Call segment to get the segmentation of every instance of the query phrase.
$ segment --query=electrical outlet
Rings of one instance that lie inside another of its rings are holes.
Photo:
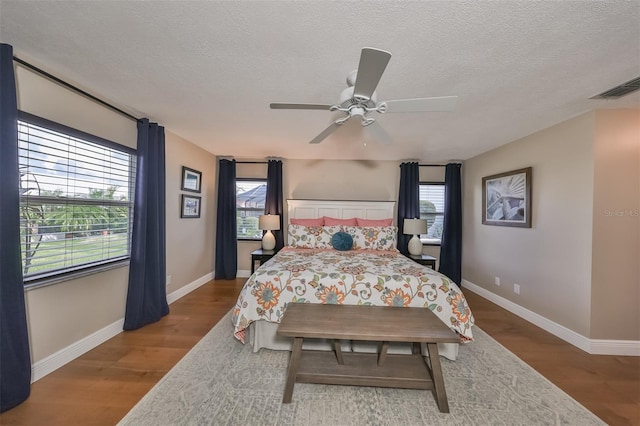
[[[172,277],[171,275],[167,275],[166,278],[166,285],[169,286],[167,285],[171,284]]]
[[[500,278],[496,276],[494,278],[494,282],[496,286],[500,286],[501,285],[500,280]]]
[[[514,283],[514,288],[513,290],[515,294],[520,294],[520,285]]]

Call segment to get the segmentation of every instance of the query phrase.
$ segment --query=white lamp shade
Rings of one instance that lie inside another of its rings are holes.
[[[280,230],[280,215],[268,215],[263,215],[259,216],[259,221],[258,228],[262,230]]]
[[[427,221],[424,219],[404,219],[403,226],[403,233],[410,235],[416,235],[425,234],[427,231]]]

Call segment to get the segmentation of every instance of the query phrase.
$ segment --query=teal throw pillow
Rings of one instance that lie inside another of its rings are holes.
[[[345,232],[338,232],[333,235],[331,241],[333,246],[336,250],[343,251],[347,251],[352,249],[353,243],[353,239],[351,235]]]

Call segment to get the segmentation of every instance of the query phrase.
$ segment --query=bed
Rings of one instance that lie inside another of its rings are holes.
[[[361,305],[413,306],[427,308],[459,335],[462,342],[472,341],[473,316],[463,295],[457,285],[440,273],[417,263],[398,252],[395,244],[397,228],[385,221],[394,217],[394,202],[288,200],[288,220],[330,218],[343,219],[330,221],[321,226],[311,219],[306,225],[288,223],[286,238],[288,245],[256,270],[247,281],[240,294],[233,312],[234,336],[244,343],[250,343],[255,351],[264,348],[276,350],[291,350],[291,340],[276,335],[276,330],[288,303],[331,303]],[[372,352],[377,351],[377,345],[344,340],[341,344],[343,351]],[[349,234],[354,242],[349,250],[336,250],[332,245],[337,241],[332,237],[340,231]],[[458,344],[445,344],[438,348],[442,355],[450,359],[456,359]],[[304,341],[307,349],[331,350],[330,341]],[[410,353],[411,346],[398,344],[390,347],[389,352]],[[355,224],[344,219],[360,218]]]

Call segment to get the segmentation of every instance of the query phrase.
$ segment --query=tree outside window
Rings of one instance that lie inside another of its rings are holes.
[[[52,276],[103,265],[107,263],[126,259],[130,252],[131,221],[133,210],[133,185],[135,173],[135,157],[131,149],[120,149],[113,143],[85,134],[76,137],[77,131],[34,116],[28,116],[33,122],[18,120],[20,180],[20,226],[23,273],[26,283]]]

